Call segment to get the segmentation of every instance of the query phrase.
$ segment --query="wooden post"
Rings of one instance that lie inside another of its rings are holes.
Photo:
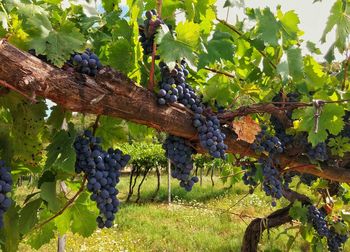
[[[171,162],[169,158],[168,160],[168,203],[170,206],[171,202]]]
[[[58,241],[57,252],[65,252],[66,236],[66,234],[62,234],[64,235],[59,235],[58,237]]]

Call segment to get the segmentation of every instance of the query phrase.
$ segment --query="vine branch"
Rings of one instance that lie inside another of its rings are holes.
[[[67,202],[59,211],[49,218],[33,227],[31,231],[42,228],[43,226],[59,216],[64,213],[64,212],[69,206],[73,204],[77,197],[83,192],[87,178],[88,177],[84,176],[83,181],[82,181],[79,189],[73,197],[69,200]]]
[[[36,103],[37,103],[37,100],[34,98],[29,96],[25,93],[21,91],[15,87],[6,82],[7,81],[0,80],[0,85],[4,87],[12,90],[20,94],[30,100],[31,102]]]
[[[233,74],[223,71],[207,67],[204,67],[205,70],[216,73],[224,75],[231,78],[235,78],[236,76]]]
[[[0,40],[0,80],[9,83],[23,93],[28,94],[34,93],[38,96],[51,100],[68,110],[80,112],[121,118],[139,124],[145,125],[191,141],[191,145],[200,153],[206,152],[199,143],[198,133],[192,124],[193,115],[187,110],[180,106],[167,105],[159,107],[155,93],[141,87],[121,73],[110,68],[106,67],[100,70],[97,76],[93,78],[74,72],[68,72],[46,64],[39,59],[12,46],[5,40]],[[344,164],[343,168],[323,166],[322,170],[311,164],[306,157],[295,158],[295,153],[287,152],[281,156],[280,167],[311,167],[307,169],[296,169],[302,173],[306,173],[338,182],[350,182],[350,169],[345,169],[348,164]],[[256,153],[250,148],[250,144],[236,139],[232,131],[224,127],[223,131],[227,135],[225,142],[228,146],[227,153],[234,153],[244,156],[257,157]],[[266,112],[266,103],[264,111],[259,104],[225,114],[220,114],[224,124],[229,122],[230,116],[236,116],[240,114]],[[93,103],[91,101],[103,96],[103,98]],[[276,108],[277,112],[271,111],[271,113],[283,112]]]

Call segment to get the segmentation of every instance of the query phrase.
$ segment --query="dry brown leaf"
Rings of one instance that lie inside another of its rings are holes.
[[[238,139],[249,143],[253,143],[255,139],[255,137],[261,130],[260,125],[249,116],[245,116],[240,118],[240,120],[234,121],[232,122],[233,128],[235,132],[238,136]]]

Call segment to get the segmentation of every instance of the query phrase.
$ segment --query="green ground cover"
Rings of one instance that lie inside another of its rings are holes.
[[[263,217],[275,210],[270,205],[271,198],[266,197],[258,190],[257,194],[247,195],[248,188],[241,183],[235,184],[229,189],[217,177],[213,188],[209,178],[204,178],[202,187],[197,184],[189,194],[179,187],[176,181],[172,180],[173,204],[167,205],[167,176],[162,176],[161,187],[155,201],[149,200],[155,191],[156,180],[155,176],[149,176],[142,187],[140,204],[130,203],[124,203],[117,216],[114,227],[110,229],[98,230],[88,239],[71,233],[67,234],[66,251],[179,251],[240,251],[241,242],[246,227],[254,217]],[[310,251],[308,243],[303,240],[298,232],[298,223],[293,223],[264,233],[259,247],[260,251],[288,251],[288,241],[294,241],[289,251]],[[128,187],[128,177],[123,177],[119,186],[121,200],[126,198]],[[50,243],[42,247],[38,251],[56,251],[57,239],[52,239]],[[25,244],[20,245],[20,251],[35,251]],[[281,200],[277,207],[284,206],[288,202]],[[346,251],[350,251],[347,245]],[[283,235],[279,233],[286,231]]]

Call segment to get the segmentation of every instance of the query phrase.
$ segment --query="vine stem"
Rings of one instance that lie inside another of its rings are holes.
[[[73,204],[77,197],[83,192],[87,178],[85,175],[83,180],[84,181],[82,181],[79,189],[73,197],[69,200],[67,202],[59,211],[49,218],[33,227],[32,231],[38,229],[42,228],[43,226],[59,216],[64,213],[64,212],[69,206]]]
[[[93,125],[93,131],[92,133],[94,136],[99,125],[99,120],[101,115],[99,115],[101,114],[97,115],[95,121]]]
[[[13,86],[6,82],[2,80],[0,80],[0,85],[4,87],[8,88],[20,94],[30,100],[31,102],[35,103],[39,102],[34,98],[29,96],[23,92],[19,90]]]
[[[212,72],[221,74],[231,78],[235,78],[235,75],[234,75],[230,73],[215,69],[207,67],[204,67],[205,70],[210,71]]]
[[[219,177],[219,179],[227,178],[236,176],[240,174],[244,173],[243,169],[242,171],[237,172],[233,174],[228,175]]]

